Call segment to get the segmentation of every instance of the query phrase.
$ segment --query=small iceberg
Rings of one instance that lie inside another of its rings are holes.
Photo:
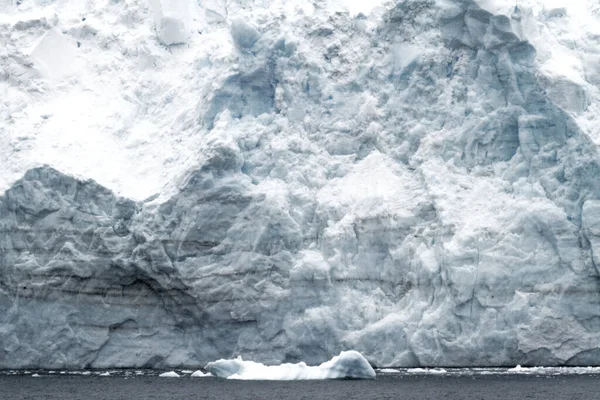
[[[367,360],[358,351],[344,351],[332,359],[317,366],[308,366],[303,362],[295,364],[288,363],[274,366],[269,366],[251,361],[244,361],[239,357],[233,360],[227,360],[223,359],[207,364],[206,370],[218,378],[249,380],[314,380],[350,378],[357,379],[373,379],[377,375]]]
[[[180,375],[173,371],[169,371],[171,372],[165,372],[160,374],[159,377],[175,378],[179,378],[180,376]]]
[[[194,371],[191,375],[192,378],[203,377],[210,377],[214,376],[210,373],[205,373],[200,370]]]
[[[391,374],[394,373],[400,373],[400,371],[395,369],[387,368],[382,368],[384,369],[379,369],[378,372],[383,373]]]

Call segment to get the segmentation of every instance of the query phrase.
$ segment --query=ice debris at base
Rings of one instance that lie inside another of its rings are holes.
[[[159,377],[175,378],[179,378],[180,376],[180,375],[173,371],[168,371],[170,372],[165,372],[160,374]]]
[[[446,369],[438,368],[411,368],[406,370],[407,374],[426,375],[440,375],[447,374],[448,371]]]
[[[157,1],[126,0],[117,2],[0,1],[0,84],[0,231],[0,368],[156,368],[164,371],[239,355],[263,363],[302,361],[314,366],[351,347],[379,367],[558,365],[600,365],[599,257],[600,253],[600,44],[600,6],[597,0],[560,1],[508,0],[412,0],[368,2],[358,15],[358,0],[308,2],[299,0]]]
[[[485,368],[387,368],[375,370],[376,374],[385,375],[414,376],[476,376],[501,375],[561,376],[578,375],[600,375],[600,367],[591,366],[585,367],[525,367],[518,366],[511,368],[499,368],[495,367]],[[0,376],[24,376],[35,377],[54,376],[58,375],[62,377],[77,375],[97,377],[131,378],[142,377],[176,377],[169,372],[167,376],[154,370],[136,371],[126,369],[115,371],[66,371],[65,375],[54,371],[43,371],[31,372],[19,370],[0,370]],[[197,369],[191,374],[186,374],[182,371],[170,371],[182,378],[209,378],[215,376]],[[258,372],[250,375],[258,375],[262,368],[271,368],[259,363],[258,366],[250,366],[251,369],[255,367]],[[290,370],[280,372],[273,372],[269,369],[264,375],[279,376]],[[274,380],[275,378],[259,377],[255,378],[236,378],[239,379],[264,380]],[[297,371],[289,376],[303,375]],[[294,368],[301,364],[289,364]],[[322,378],[310,378],[301,379],[320,379]],[[281,380],[290,380],[289,377]],[[227,361],[238,361],[236,360],[223,360]]]
[[[360,379],[375,379],[376,373],[365,358],[359,353],[355,351],[342,351],[339,356],[335,356],[331,360],[316,366],[308,366],[302,362],[294,364],[288,363],[269,366],[251,361],[243,361],[241,357],[231,360],[219,360],[208,364],[206,368],[211,374],[219,378],[246,380],[313,380],[349,378]]]
[[[199,370],[195,371],[191,374],[191,377],[196,378],[208,377],[212,377],[213,375],[210,373],[204,373],[203,371]]]
[[[508,374],[542,375],[575,375],[596,374],[600,374],[600,367],[594,367],[590,366],[586,367],[522,367],[519,365],[514,368],[506,370],[507,375]]]

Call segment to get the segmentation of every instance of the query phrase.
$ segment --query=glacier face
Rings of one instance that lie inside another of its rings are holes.
[[[9,39],[0,76],[5,100],[1,100],[5,192],[0,201],[0,367],[158,367],[194,365],[237,355],[265,363],[305,361],[316,365],[347,349],[356,349],[377,366],[447,366],[600,364],[600,292],[597,258],[600,251],[600,199],[598,141],[600,25],[600,7],[588,0],[573,6],[537,1],[421,0],[396,1],[356,14],[345,11],[346,3],[322,1],[308,5],[292,2],[206,2],[161,1],[150,4],[128,0],[126,6],[110,4],[83,10],[54,3],[23,10],[10,4],[0,22],[0,37]],[[159,20],[164,13],[185,45],[171,46]],[[57,58],[49,57],[48,42],[55,46]]]

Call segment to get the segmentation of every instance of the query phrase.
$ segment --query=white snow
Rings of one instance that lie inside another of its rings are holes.
[[[357,378],[368,379],[375,378],[375,372],[364,357],[356,351],[344,351],[332,359],[317,366],[308,366],[303,362],[295,364],[285,364],[269,366],[251,361],[243,361],[240,357],[233,360],[226,360],[222,359],[208,364],[205,368],[213,375],[220,378],[247,380],[315,380],[349,378]]]

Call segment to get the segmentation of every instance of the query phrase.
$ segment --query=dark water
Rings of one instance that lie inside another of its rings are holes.
[[[215,378],[161,378],[156,376],[114,377],[53,375],[40,377],[0,375],[0,399],[66,399],[217,399],[221,400],[246,399],[276,400],[291,399],[377,399],[381,400],[430,399],[452,400],[461,399],[600,399],[600,375],[552,376],[487,375],[481,376],[408,376],[386,375],[371,381],[342,380],[330,381],[301,381],[285,382],[220,380]]]
[[[29,376],[6,376],[0,376],[0,399],[91,399],[217,399],[221,400],[246,399],[276,400],[285,399],[395,399],[441,399],[446,400],[465,399],[600,399],[600,375],[560,376],[529,376],[507,375],[464,376],[398,376],[394,375],[378,376],[377,380],[365,381],[341,380],[337,381],[305,381],[283,382],[253,381],[231,381],[212,378],[160,378],[156,376],[114,377],[53,375],[36,378]]]

